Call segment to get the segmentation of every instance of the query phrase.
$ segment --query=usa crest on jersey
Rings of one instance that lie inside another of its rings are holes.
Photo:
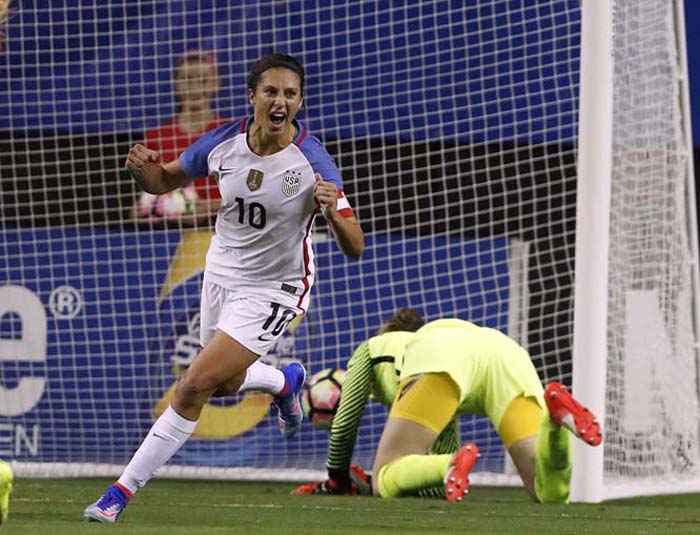
[[[292,170],[287,170],[282,181],[281,185],[282,191],[286,197],[291,197],[298,193],[300,189],[302,175],[300,171]]]

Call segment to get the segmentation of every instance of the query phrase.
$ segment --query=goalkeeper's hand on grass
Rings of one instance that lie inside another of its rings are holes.
[[[329,479],[319,482],[315,482],[304,484],[300,486],[291,493],[295,495],[371,495],[371,480],[370,476],[366,474],[362,468],[356,465],[351,465],[348,472],[337,470],[329,469]]]

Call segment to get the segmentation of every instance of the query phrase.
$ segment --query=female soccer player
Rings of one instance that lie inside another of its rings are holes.
[[[395,360],[402,355],[408,342],[415,337],[414,332],[423,325],[422,317],[415,309],[405,308],[399,311],[379,329],[378,335],[359,345],[348,362],[339,405],[331,426],[327,460],[328,480],[301,485],[293,493],[298,495],[313,494],[359,494],[372,493],[360,468],[350,464],[360,423],[370,396],[389,408],[396,394],[398,383]],[[460,448],[458,420],[449,423],[430,449],[430,454],[453,454]],[[421,489],[417,494],[424,496],[443,496],[443,487],[441,483],[433,489]]]
[[[280,425],[285,438],[297,433],[302,419],[298,396],[306,375],[302,365],[292,364],[281,371],[256,361],[266,354],[296,316],[306,312],[315,271],[309,233],[317,209],[321,211],[343,253],[358,260],[364,249],[364,234],[342,190],[341,174],[322,144],[295,119],[304,99],[304,68],[293,56],[270,53],[254,63],[247,80],[249,102],[254,108],[254,115],[205,133],[176,160],[161,166],[154,163],[158,153],[139,144],[130,149],[126,166],[145,191],[160,194],[182,186],[195,177],[215,174],[222,198],[214,236],[207,256],[202,293],[200,340],[203,348],[180,380],[170,406],[155,423],[116,483],[95,503],[84,509],[85,519],[103,522],[115,522],[131,498],[175,453],[194,431],[202,408],[210,396],[265,385],[274,394]]]
[[[174,73],[174,85],[177,102],[174,116],[161,125],[146,132],[146,147],[159,153],[159,161],[168,162],[175,160],[204,133],[217,127],[228,121],[218,117],[212,108],[212,102],[219,86],[218,71],[215,58],[211,53],[194,50],[186,53],[178,61]],[[137,220],[148,221],[176,220],[187,225],[208,224],[220,207],[220,196],[214,176],[194,178],[184,186],[160,195],[142,191],[132,212],[132,217]]]
[[[415,334],[391,331],[398,323],[395,318],[383,326],[380,335],[369,340],[367,350],[394,347],[383,356],[385,364],[392,356],[396,372],[384,374],[386,382],[400,373],[398,391],[380,442],[373,469],[373,490],[376,495],[390,497],[415,494],[418,490],[435,487],[444,481],[446,498],[451,501],[460,501],[468,490],[468,475],[478,456],[476,444],[466,444],[453,455],[424,455],[429,448],[436,445],[436,439],[462,414],[485,414],[495,426],[512,457],[528,492],[535,500],[548,503],[562,503],[568,500],[570,473],[570,442],[567,427],[590,445],[598,445],[602,439],[599,425],[592,414],[578,403],[563,386],[555,382],[548,384],[544,391],[527,352],[512,340],[498,331],[455,319],[438,320],[421,327]],[[347,481],[330,464],[332,456],[329,450],[329,482],[324,485],[337,486],[335,480]],[[340,404],[346,395],[347,375]]]

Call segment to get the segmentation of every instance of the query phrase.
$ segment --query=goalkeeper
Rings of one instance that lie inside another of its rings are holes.
[[[397,374],[394,362],[403,354],[407,342],[415,336],[414,332],[424,324],[421,317],[415,309],[403,308],[380,328],[378,335],[359,345],[348,363],[339,405],[332,422],[327,461],[328,481],[301,485],[293,493],[298,495],[309,494],[371,494],[367,478],[360,468],[351,464],[358,428],[370,395],[386,406],[390,407],[398,388]],[[447,425],[430,450],[433,454],[454,454],[460,447],[458,421],[454,420]],[[435,497],[444,495],[442,484],[430,489],[422,489],[417,495]]]
[[[571,470],[570,436],[564,425],[590,445],[598,445],[602,439],[600,427],[590,411],[583,407],[557,382],[550,383],[544,391],[527,352],[511,339],[494,329],[483,328],[462,320],[446,319],[428,323],[412,335],[405,333],[404,350],[393,353],[399,384],[398,390],[375,457],[372,486],[374,494],[384,497],[405,496],[444,484],[446,499],[459,502],[468,491],[468,475],[478,456],[478,447],[471,443],[463,445],[455,454],[425,455],[426,450],[437,445],[437,438],[463,414],[487,415],[498,431],[515,464],[527,491],[537,501],[548,503],[565,503],[568,499]],[[394,337],[400,334],[391,332],[395,317],[382,327],[383,337]],[[329,470],[329,475],[333,481],[337,475]]]

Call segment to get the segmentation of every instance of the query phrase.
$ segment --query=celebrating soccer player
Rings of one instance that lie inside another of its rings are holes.
[[[305,379],[305,369],[295,362],[281,371],[257,361],[269,351],[296,316],[306,312],[315,271],[309,234],[315,214],[320,209],[344,255],[358,259],[364,250],[364,234],[343,191],[340,172],[320,141],[309,133],[295,118],[303,103],[305,74],[302,65],[290,55],[268,54],[255,63],[247,78],[247,92],[253,115],[205,133],[176,160],[162,165],[156,164],[157,152],[138,144],[131,148],[125,165],[144,190],[158,195],[182,186],[195,177],[215,175],[223,199],[207,257],[202,291],[200,341],[203,348],[179,382],[169,408],[159,417],[117,481],[98,500],[83,511],[86,519],[101,522],[115,522],[131,498],[175,453],[194,431],[204,403],[213,395],[234,393],[240,388],[260,388],[273,394],[283,436],[292,437],[300,428],[302,417],[298,396]]]

